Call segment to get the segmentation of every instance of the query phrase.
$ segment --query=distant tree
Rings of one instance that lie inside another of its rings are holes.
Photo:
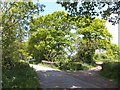
[[[106,22],[105,20],[101,20],[96,18],[92,20],[90,18],[86,18],[85,16],[81,19],[80,20],[78,26],[79,27],[79,26],[80,24],[80,28],[79,28],[78,29],[77,32],[80,37],[77,50],[78,52],[77,51],[78,60],[81,60],[87,63],[92,63],[93,61],[93,56],[95,52],[96,49],[102,49],[106,50],[110,48],[111,40],[112,36],[108,31],[105,26],[105,22]]]
[[[119,55],[120,57],[120,47],[119,49],[118,45],[115,44],[111,44],[110,47],[110,49],[113,55],[114,55],[114,59],[119,60],[120,59]]]

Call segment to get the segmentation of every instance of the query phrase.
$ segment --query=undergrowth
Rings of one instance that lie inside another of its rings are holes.
[[[8,67],[4,68],[3,66],[2,71],[2,87],[3,89],[7,88],[12,89],[27,88],[32,88],[32,90],[37,90],[39,84],[38,79],[38,77],[36,73],[33,68],[30,67],[28,63],[22,62],[16,62],[13,64],[15,65],[10,68],[6,68]]]

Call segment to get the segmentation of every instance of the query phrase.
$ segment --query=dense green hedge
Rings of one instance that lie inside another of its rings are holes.
[[[66,70],[75,71],[82,70],[86,70],[92,67],[92,66],[84,63],[78,62],[66,62],[62,63],[63,62],[59,63],[57,67],[62,70]]]
[[[39,85],[38,81],[38,77],[36,73],[33,68],[30,67],[29,64],[28,64],[24,62],[15,62],[14,65],[16,66],[9,68],[11,69],[7,68],[3,68],[2,71],[3,71],[2,76],[2,82],[3,80],[2,84],[2,88],[8,88],[10,89],[15,88],[19,89],[17,88],[33,88],[33,90],[36,90],[38,87],[38,83]]]
[[[103,68],[100,73],[101,75],[107,78],[119,81],[120,83],[120,62],[104,62],[102,68],[103,66]]]

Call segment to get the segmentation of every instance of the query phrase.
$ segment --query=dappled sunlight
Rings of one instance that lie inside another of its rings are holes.
[[[92,68],[87,71],[98,71],[102,70],[102,67],[101,66],[97,66],[97,67]]]
[[[87,88],[85,87],[89,88],[92,87],[99,88],[99,87],[83,81],[77,79],[71,76],[64,72],[56,71],[52,70],[50,71],[37,71],[38,75],[40,75],[41,78],[40,79],[41,83],[40,81],[41,88],[45,88],[43,87],[48,88]]]
[[[80,88],[82,87],[76,86],[73,85],[73,86],[69,88]]]
[[[54,69],[49,67],[42,66],[40,65],[30,64],[30,67],[32,67],[37,71],[47,72],[48,71],[56,71],[54,70],[60,71],[58,69]]]
[[[101,2],[90,2],[86,2],[86,0],[77,0],[81,2],[76,2],[76,0],[67,0],[68,2],[64,2],[65,0],[51,0],[55,3],[49,3],[39,0],[32,0],[29,2],[17,2],[13,0],[5,2],[3,0],[0,3],[0,9],[3,13],[0,13],[1,20],[0,21],[1,25],[0,28],[1,32],[0,39],[0,46],[2,46],[0,51],[2,62],[2,79],[1,83],[3,88],[17,89],[22,88],[34,88],[34,90],[38,90],[40,88],[72,88],[70,89],[77,88],[110,88],[117,87],[115,80],[120,80],[119,75],[115,72],[119,72],[119,68],[117,63],[120,55],[120,49],[116,42],[117,41],[116,36],[116,27],[119,23],[118,16],[119,12],[118,10],[120,5],[120,1],[117,3]],[[108,25],[109,21],[113,24]],[[115,42],[111,41],[114,40]]]
[[[98,76],[97,73],[99,71],[81,71],[71,72],[59,71],[59,70],[48,67],[37,65],[30,65],[34,67],[32,68],[35,68],[37,73],[40,77],[40,84],[41,88],[72,88],[70,89],[77,88],[98,88],[103,87],[108,88],[108,85],[112,85],[110,87],[116,87],[114,84],[113,86],[111,81],[111,84],[110,82],[103,79]]]
[[[37,66],[42,68],[36,70],[38,74],[39,76],[40,74],[40,79],[41,83],[40,81],[41,89],[42,87],[51,88],[83,88],[87,87],[87,88],[91,87],[100,88],[97,86],[95,86],[91,84],[87,83],[83,81],[82,82],[79,80],[71,76],[66,72],[63,71],[51,70],[52,69],[47,67],[46,68],[42,66],[43,67],[39,66]],[[48,70],[45,69],[47,68]]]

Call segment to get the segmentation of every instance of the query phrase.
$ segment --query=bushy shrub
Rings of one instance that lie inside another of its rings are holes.
[[[71,61],[67,62],[60,62],[58,66],[59,69],[64,70],[76,71],[81,70],[87,70],[93,67],[92,65],[89,65],[85,63],[79,62],[74,62]]]
[[[103,53],[100,55],[101,60],[102,59],[108,59],[109,58],[107,54]]]
[[[37,90],[39,84],[37,75],[33,68],[30,68],[29,64],[24,62],[14,62],[15,66],[9,69],[10,68],[2,68],[2,87],[5,88],[14,89],[12,88],[16,89],[15,88],[17,89],[22,88],[33,88],[33,90]]]
[[[93,66],[86,63],[75,61],[74,61],[71,59],[69,59],[63,56],[59,56],[55,58],[58,58],[56,60],[56,64],[57,62],[56,67],[57,67],[62,70],[67,70],[74,71],[83,70],[87,70],[93,67]]]
[[[95,61],[100,61],[107,62],[114,61],[113,56],[111,56],[106,53],[101,53],[103,54],[94,54],[93,59]]]
[[[61,66],[60,64],[59,69],[64,70],[76,71],[77,70],[82,70],[82,66],[81,63],[75,62],[68,62],[64,63],[61,63]]]
[[[120,76],[119,78],[120,74],[120,62],[104,62],[102,66],[103,69],[101,70],[100,74],[104,76],[105,77],[116,80],[120,81]]]
[[[86,63],[82,63],[82,70],[87,70],[94,67],[93,65],[90,65]]]

